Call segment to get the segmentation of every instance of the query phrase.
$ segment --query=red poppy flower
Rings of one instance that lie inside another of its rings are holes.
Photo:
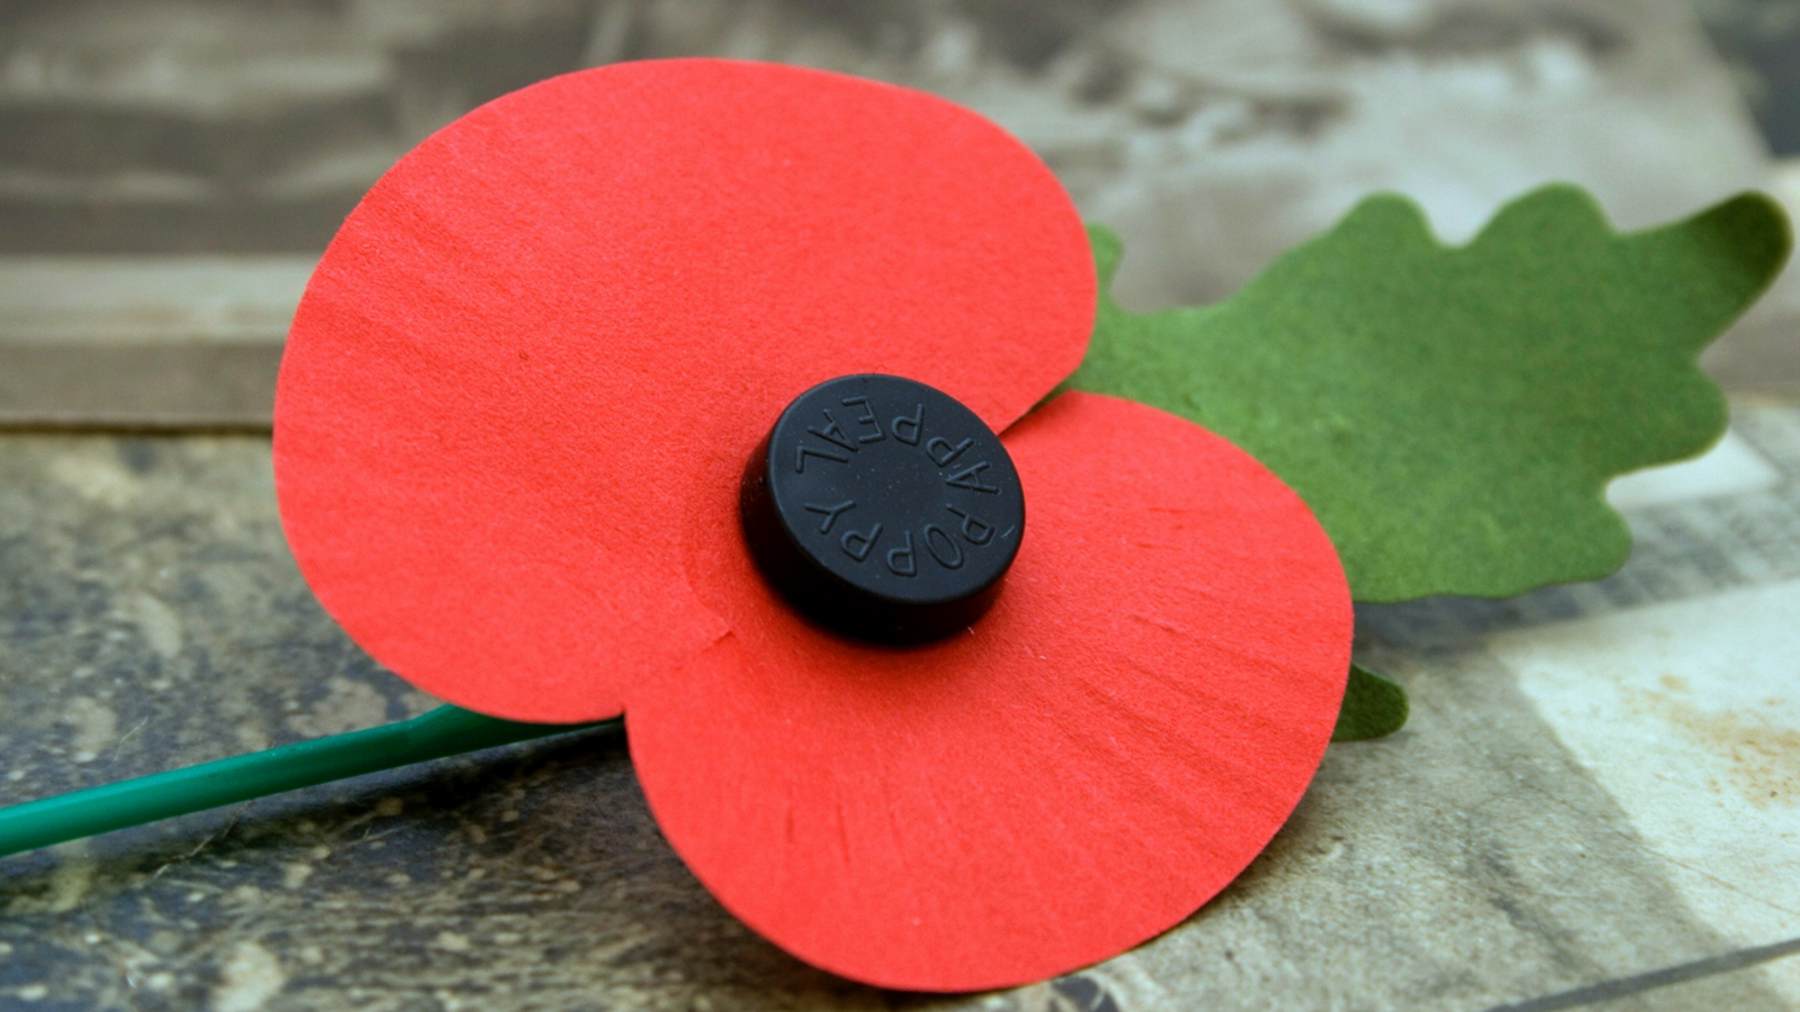
[[[700,880],[737,916],[799,957],[848,977],[903,988],[959,991],[1035,980],[1113,955],[1179,922],[1239,873],[1289,815],[1324,750],[1343,688],[1352,629],[1348,593],[1332,547],[1301,500],[1247,455],[1190,423],[1138,404],[1075,392],[1042,401],[1081,359],[1096,299],[1092,259],[1073,206],[1039,159],[983,117],[925,94],[823,72],[729,61],[685,60],[608,66],[547,81],[484,106],[435,134],[388,172],[350,216],[318,267],[295,319],[278,387],[275,468],[284,525],[301,569],[325,606],[374,657],[423,689],[480,712],[527,721],[572,722],[625,713],[632,756],[657,823]],[[743,468],[784,404],[821,380],[864,371],[911,377],[951,394],[1002,435],[1022,482],[1030,523],[996,604],[963,634],[910,648],[868,645],[818,629],[767,588],[746,549],[736,511]]]

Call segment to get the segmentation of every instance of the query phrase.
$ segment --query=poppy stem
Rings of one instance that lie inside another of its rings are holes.
[[[563,733],[621,725],[619,718],[587,724],[532,724],[504,720],[445,705],[404,721],[286,745],[0,808],[0,856],[265,796],[434,759]]]

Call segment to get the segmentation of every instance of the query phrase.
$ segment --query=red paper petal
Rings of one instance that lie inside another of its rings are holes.
[[[1305,505],[1271,473],[1223,439],[1156,409],[1096,395],[1064,394],[1005,434],[1026,489],[1028,522],[1021,552],[995,608],[967,635],[917,650],[881,649],[820,634],[771,598],[741,547],[703,535],[709,525],[729,522],[730,496],[714,496],[689,519],[696,585],[734,631],[689,666],[628,700],[630,749],[658,824],[700,879],[740,918],[801,958],[837,973],[884,986],[932,990],[978,989],[1036,980],[1111,956],[1172,926],[1228,884],[1266,844],[1300,798],[1328,741],[1347,675],[1352,620],[1348,588],[1332,547]]]
[[[717,455],[735,456],[736,469],[788,399],[823,378],[865,370],[910,375],[954,394],[998,428],[1010,423],[1078,364],[1090,326],[1095,294],[1092,261],[1075,210],[1041,161],[975,113],[926,94],[819,71],[714,59],[620,64],[550,80],[488,104],[433,135],[385,175],[348,219],[314,275],[294,322],[277,390],[275,468],[284,525],[301,569],[326,608],[378,659],[427,691],[480,711],[525,720],[570,721],[616,714],[629,687],[694,656],[725,629],[688,591],[678,559],[688,495],[718,478]],[[727,518],[707,536],[736,544],[737,523]]]

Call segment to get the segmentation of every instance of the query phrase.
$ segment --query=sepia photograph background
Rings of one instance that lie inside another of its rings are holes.
[[[1115,293],[1133,309],[1220,299],[1276,254],[1326,229],[1360,197],[1384,189],[1417,199],[1445,241],[1464,242],[1506,200],[1553,179],[1587,186],[1623,228],[1671,220],[1747,186],[1800,195],[1800,175],[1783,160],[1800,149],[1800,8],[1789,0],[1005,0],[512,0],[502,3],[407,0],[8,0],[0,5],[0,419],[16,424],[266,425],[271,360],[311,263],[363,190],[417,140],[481,102],[552,74],[622,60],[708,53],[830,68],[930,90],[986,113],[1042,154],[1089,218],[1118,230],[1127,246]],[[1800,370],[1775,334],[1800,316],[1800,293],[1789,283],[1707,359],[1728,385],[1765,388],[1800,385]]]

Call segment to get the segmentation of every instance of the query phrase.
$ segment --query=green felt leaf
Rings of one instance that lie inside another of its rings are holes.
[[[1332,736],[1332,741],[1359,741],[1383,737],[1401,729],[1409,716],[1409,702],[1405,690],[1398,684],[1377,673],[1353,663],[1350,668],[1345,695]]]
[[[1301,494],[1333,537],[1357,600],[1395,601],[1442,593],[1500,597],[1552,583],[1597,578],[1621,566],[1630,548],[1627,527],[1602,498],[1606,481],[1621,473],[1698,454],[1721,435],[1727,418],[1723,396],[1695,364],[1699,350],[1771,282],[1792,245],[1786,219],[1771,198],[1744,194],[1678,223],[1628,235],[1613,231],[1586,193],[1555,185],[1507,205],[1470,245],[1454,249],[1436,242],[1417,206],[1393,194],[1366,199],[1332,230],[1280,257],[1241,291],[1220,304],[1135,315],[1102,294],[1090,352],[1069,385],[1155,404],[1219,432],[1261,460]],[[1090,232],[1102,278],[1109,281],[1120,254],[1118,239],[1097,226]]]

